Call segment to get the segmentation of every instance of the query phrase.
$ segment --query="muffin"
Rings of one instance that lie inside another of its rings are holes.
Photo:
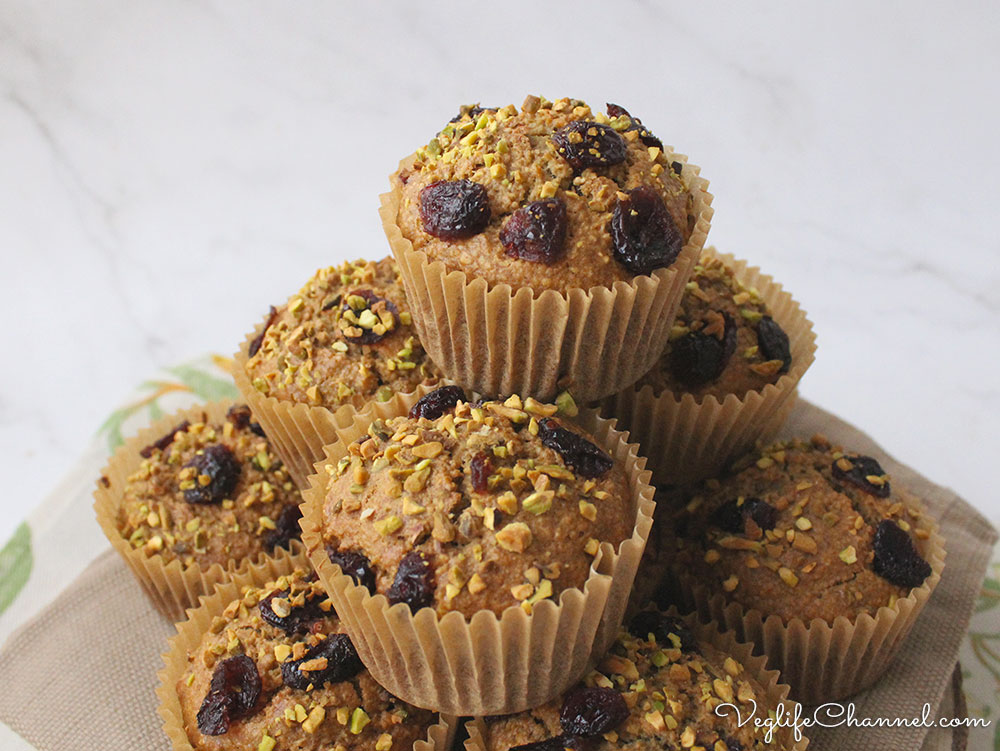
[[[815,340],[810,323],[799,306],[775,281],[744,262],[710,248],[703,252],[688,281],[664,351],[651,369],[633,385],[602,402],[603,415],[616,417],[650,459],[656,483],[670,485],[686,484],[710,476],[754,446],[773,437],[794,405],[796,386],[814,358]]]
[[[304,496],[303,539],[317,570],[369,670],[398,697],[452,714],[487,714],[520,710],[551,698],[582,674],[592,653],[605,648],[615,637],[651,522],[651,490],[634,447],[590,410],[571,420],[553,405],[513,396],[504,401],[469,400],[457,386],[447,386],[419,395],[400,396],[360,413],[327,452]]]
[[[752,659],[749,645],[737,645],[708,629],[702,629],[700,638],[681,618],[646,610],[635,617],[594,671],[561,698],[523,713],[486,719],[470,725],[467,751],[501,751],[539,749],[582,748],[598,751],[620,748],[651,751],[668,748],[693,748],[718,751],[803,748],[807,741],[797,743],[787,727],[768,737],[768,728],[751,722],[740,723],[740,718],[775,719],[778,711],[790,716],[795,706],[781,703],[789,688],[777,684],[777,673],[764,671],[762,658]]]
[[[898,637],[907,630],[939,578],[943,553],[934,523],[907,492],[894,484],[875,458],[847,452],[818,436],[811,439],[776,443],[736,464],[728,474],[663,500],[659,507],[660,552],[671,571],[664,580],[666,596],[697,608],[700,614],[742,629],[741,636],[762,646],[793,688],[793,697],[805,702],[834,700],[875,679],[899,641],[895,638],[882,645],[853,644],[849,653],[834,649],[823,659],[796,642],[805,624],[818,636],[862,622],[896,629]],[[807,674],[781,662],[800,651],[819,665]],[[851,663],[871,645],[875,652],[859,665],[857,676],[839,674],[840,662]],[[774,643],[774,633],[764,633],[757,624],[764,621],[773,632],[784,631],[785,642]]]
[[[360,260],[318,270],[280,309],[272,308],[264,323],[246,343],[236,358],[235,374],[238,387],[251,404],[300,484],[312,472],[312,464],[322,456],[322,445],[335,439],[333,413],[345,405],[359,407],[371,400],[387,401],[395,393],[410,393],[421,384],[434,384],[441,375],[422,347],[416,334],[395,262],[389,257],[376,262]]]
[[[382,219],[413,306],[414,321],[428,350],[448,377],[485,394],[528,393],[545,400],[554,397],[561,378],[570,383],[570,390],[578,399],[597,399],[637,380],[661,352],[685,281],[708,232],[711,199],[697,171],[621,107],[608,104],[607,114],[593,111],[581,100],[561,99],[551,102],[530,95],[519,110],[513,104],[500,108],[466,107],[432,139],[402,164],[392,178],[393,192],[383,197]],[[604,359],[615,359],[618,368],[590,368]]]
[[[455,610],[468,617],[484,609],[500,615],[507,607],[520,605],[528,612],[540,599],[557,598],[564,589],[583,587],[602,542],[616,546],[631,533],[635,522],[625,470],[585,432],[557,416],[557,407],[513,396],[506,400],[468,403],[458,386],[448,386],[428,393],[405,415],[371,423],[366,439],[348,446],[348,455],[324,468],[330,475],[323,508],[324,540],[331,560],[375,592],[385,593],[391,605],[403,601],[413,610],[432,606],[439,616]]]
[[[226,572],[298,540],[301,496],[247,405],[218,402],[167,416],[125,444],[112,459],[99,481],[95,505],[104,532],[130,565],[156,604],[170,616],[179,617]]]
[[[161,673],[161,714],[176,751],[271,750],[379,749],[387,751],[426,749],[448,734],[435,713],[406,704],[378,685],[364,668],[325,593],[301,558],[280,558],[226,583],[179,627]]]

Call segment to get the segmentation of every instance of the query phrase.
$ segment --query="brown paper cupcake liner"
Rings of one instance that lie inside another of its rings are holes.
[[[498,714],[519,711],[551,699],[580,678],[588,668],[593,655],[603,653],[618,632],[631,586],[650,530],[655,505],[643,460],[624,435],[591,410],[584,410],[575,421],[594,435],[597,443],[625,466],[637,520],[632,536],[621,543],[617,552],[609,542],[602,545],[583,588],[563,591],[558,602],[547,599],[535,605],[530,615],[517,606],[506,609],[499,617],[490,611],[480,611],[469,620],[456,611],[439,618],[431,607],[413,613],[402,602],[391,607],[383,594],[372,595],[345,575],[326,556],[322,534],[322,512],[327,476],[319,462],[309,489],[303,493],[303,539],[315,567],[367,668],[379,683],[409,703],[451,714]],[[364,434],[373,418],[387,419],[407,412],[422,394],[398,395],[386,403],[374,404],[356,416],[351,426],[338,431],[340,441],[326,448],[326,461],[336,462],[352,441]]]
[[[225,567],[217,563],[205,568],[197,564],[185,566],[177,559],[168,560],[162,555],[149,556],[143,550],[133,548],[118,531],[117,514],[128,479],[142,464],[141,449],[159,439],[182,421],[223,421],[233,401],[225,400],[194,407],[174,413],[155,422],[119,447],[103,471],[94,494],[97,520],[112,546],[125,561],[149,598],[158,611],[173,621],[184,618],[185,609],[196,605],[200,596],[211,592],[217,583],[225,579],[229,572],[244,564],[243,560],[233,560]],[[292,541],[297,550],[301,550],[300,543]],[[262,554],[257,560],[268,558],[267,554]]]
[[[695,226],[691,236],[672,266],[610,287],[574,288],[564,293],[549,289],[536,296],[531,288],[499,284],[490,289],[485,279],[470,277],[460,270],[451,271],[440,261],[432,262],[403,236],[396,222],[401,196],[401,184],[393,177],[393,190],[381,196],[380,214],[386,236],[398,263],[414,321],[423,346],[446,376],[469,390],[493,396],[515,393],[550,401],[556,396],[561,380],[568,377],[570,393],[581,403],[597,400],[630,385],[650,369],[663,350],[687,280],[703,247],[710,227],[712,197],[698,167],[687,163],[686,156],[674,154],[671,158],[683,163],[683,175],[694,197]],[[401,162],[401,168],[413,160],[412,156]]]
[[[357,408],[362,408],[367,400],[363,397],[334,409],[294,402],[264,395],[253,386],[247,374],[250,342],[259,334],[264,324],[262,322],[253,332],[249,333],[234,357],[232,374],[237,388],[263,429],[276,452],[288,468],[293,480],[300,489],[308,488],[308,477],[313,473],[313,464],[323,458],[323,447],[337,440],[337,429],[349,425]]]
[[[794,392],[800,379],[814,360],[816,345],[812,325],[799,305],[781,285],[745,261],[709,248],[710,252],[734,269],[736,278],[746,286],[756,288],[764,299],[771,314],[788,335],[792,357],[791,367],[777,382],[739,396],[730,393],[722,400],[711,394],[699,400],[689,393],[676,394],[667,390],[656,396],[651,386],[630,387],[606,399],[600,408],[604,416],[617,418],[621,429],[628,430],[648,460],[654,483],[675,485],[696,481],[714,474],[729,462],[752,448],[756,442],[767,440],[775,435],[794,404]]]
[[[753,644],[738,641],[732,632],[720,631],[715,624],[700,623],[692,617],[683,617],[698,638],[732,657],[743,666],[747,674],[756,680],[764,688],[767,706],[775,710],[779,705],[783,705],[786,717],[794,717],[798,703],[787,698],[791,687],[782,682],[782,675],[776,670],[768,669],[766,657],[753,655]],[[481,717],[475,717],[466,723],[467,738],[464,744],[466,751],[488,751],[485,733],[485,720]],[[809,744],[809,739],[804,736],[798,741],[794,740],[793,728],[783,727],[775,730],[775,739],[794,751],[804,751]],[[677,611],[672,608],[664,612],[669,615],[677,615]]]
[[[159,685],[155,692],[160,703],[158,712],[163,722],[164,731],[171,741],[173,751],[194,751],[186,730],[176,685],[188,666],[187,654],[199,646],[203,636],[209,629],[214,618],[220,615],[229,603],[241,597],[243,588],[251,586],[262,586],[299,568],[311,570],[310,562],[302,552],[291,553],[282,550],[274,556],[246,567],[218,586],[213,594],[202,597],[200,606],[190,611],[187,620],[176,624],[177,634],[170,639],[167,652],[163,656],[164,666],[158,673]],[[440,716],[438,723],[430,727],[426,738],[415,743],[412,751],[449,751],[457,724],[456,719]]]
[[[731,631],[737,639],[755,644],[757,653],[767,655],[769,667],[780,671],[783,680],[791,685],[791,697],[807,706],[838,701],[870,687],[885,672],[940,579],[946,553],[943,539],[936,524],[925,516],[922,527],[930,535],[919,547],[923,556],[931,564],[932,572],[922,585],[891,606],[882,606],[875,615],[861,614],[852,621],[845,616],[838,616],[832,624],[816,618],[807,624],[799,618],[786,623],[777,615],[767,615],[756,609],[746,609],[739,603],[728,601],[722,593],[712,591],[691,574],[671,567],[675,600],[704,621],[714,622]]]

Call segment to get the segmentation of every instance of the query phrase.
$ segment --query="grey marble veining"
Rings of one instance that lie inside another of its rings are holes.
[[[433,134],[461,102],[519,103],[526,92],[620,102],[702,168],[717,199],[711,239],[719,248],[750,259],[786,284],[809,311],[819,335],[819,354],[801,389],[809,398],[865,429],[896,456],[1000,518],[991,474],[1000,450],[998,377],[1000,267],[994,218],[1000,191],[1000,152],[996,140],[1000,59],[1000,13],[996,4],[868,3],[682,6],[633,1],[615,3],[387,4],[168,2],[9,0],[0,5],[0,313],[5,324],[0,413],[5,492],[0,497],[0,539],[54,485],[109,411],[154,369],[207,351],[230,352],[270,303],[282,299],[319,265],[386,252],[375,209],[395,162]]]

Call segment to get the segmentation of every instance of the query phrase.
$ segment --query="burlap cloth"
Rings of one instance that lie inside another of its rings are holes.
[[[125,565],[111,549],[92,564],[55,601],[12,635],[0,652],[0,718],[40,751],[151,751],[171,749],[156,713],[156,672],[161,666],[160,655],[175,628],[153,610]],[[957,655],[997,534],[982,516],[950,490],[937,486],[889,457],[864,434],[822,410],[800,400],[782,433],[807,436],[819,432],[858,451],[886,458],[882,465],[900,482],[922,497],[939,521],[947,543],[947,564],[941,581],[885,678],[870,690],[854,698],[857,718],[919,718],[925,701],[933,707],[932,717],[961,716],[963,702],[955,678]],[[945,751],[964,747],[964,733],[924,728],[838,728],[812,729],[810,751],[925,749]]]

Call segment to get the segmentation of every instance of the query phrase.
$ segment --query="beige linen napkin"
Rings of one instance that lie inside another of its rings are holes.
[[[169,751],[170,745],[161,730],[154,691],[160,656],[174,628],[151,607],[123,562],[110,550],[95,561],[63,594],[11,636],[0,652],[0,718],[40,751],[112,750],[117,751]],[[799,402],[782,434],[808,436],[818,431],[858,451],[876,455],[893,478],[921,496],[938,519],[946,539],[948,555],[943,578],[885,678],[872,689],[854,698],[857,718],[919,717],[925,701],[931,705],[934,717],[961,715],[952,680],[960,644],[997,535],[989,523],[963,500],[889,458],[865,435],[815,406]],[[936,751],[963,747],[961,735],[924,728],[839,728],[809,731],[810,751],[925,749]]]

